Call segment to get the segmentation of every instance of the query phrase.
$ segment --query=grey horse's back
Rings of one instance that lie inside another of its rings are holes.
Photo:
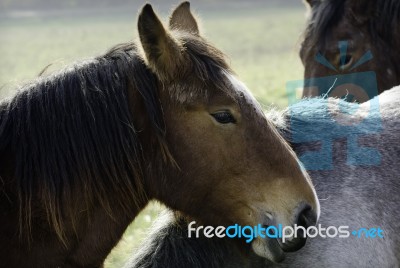
[[[399,267],[400,253],[400,139],[400,87],[382,93],[379,97],[379,111],[377,121],[373,121],[365,128],[377,128],[372,124],[382,124],[381,130],[372,134],[366,129],[365,134],[358,137],[358,146],[377,150],[381,156],[378,164],[354,166],[346,164],[348,148],[347,140],[342,139],[333,143],[333,169],[324,171],[310,171],[321,205],[321,216],[319,222],[323,227],[334,226],[349,226],[349,232],[363,228],[382,228],[384,238],[366,238],[364,233],[361,237],[351,235],[347,238],[313,238],[309,240],[304,248],[297,252],[288,255],[285,261],[276,267]],[[313,149],[311,145],[305,145],[301,148],[297,148],[296,151]],[[370,103],[365,103],[359,108],[368,110]],[[362,153],[356,157],[363,157]]]

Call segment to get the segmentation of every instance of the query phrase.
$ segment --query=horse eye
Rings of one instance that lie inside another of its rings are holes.
[[[217,122],[223,124],[236,123],[236,121],[232,114],[230,112],[226,111],[221,111],[223,112],[219,112],[211,114]]]

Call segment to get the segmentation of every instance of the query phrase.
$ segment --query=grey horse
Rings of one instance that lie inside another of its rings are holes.
[[[306,99],[294,105],[283,112],[270,112],[266,115],[271,118],[303,161],[315,185],[321,204],[321,215],[318,223],[324,226],[349,226],[350,236],[346,238],[327,238],[317,237],[308,239],[306,246],[297,252],[287,253],[284,261],[280,263],[273,263],[254,254],[249,246],[244,252],[243,245],[236,239],[224,238],[188,237],[188,223],[193,219],[179,212],[167,211],[162,215],[141,247],[132,257],[126,266],[130,268],[161,267],[310,267],[399,267],[400,261],[400,184],[400,87],[396,87],[361,105],[342,101],[337,99]],[[359,228],[380,228],[383,232],[383,238],[377,236],[373,238],[367,234],[351,233],[355,230],[365,230]]]

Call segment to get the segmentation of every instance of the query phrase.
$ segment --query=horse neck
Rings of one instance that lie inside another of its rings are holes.
[[[145,85],[153,79],[152,77],[143,78],[144,67],[139,64],[139,60],[126,53],[118,51],[122,56],[102,57],[86,63],[80,64],[47,78],[42,78],[26,87],[7,104],[0,106],[0,151],[4,145],[12,148],[6,157],[16,159],[9,177],[2,177],[7,182],[15,183],[12,194],[21,198],[21,210],[32,211],[32,202],[40,203],[60,239],[63,235],[64,217],[75,221],[79,211],[85,211],[89,214],[101,210],[118,220],[120,216],[134,218],[140,209],[144,207],[148,201],[143,184],[147,174],[147,156],[143,156],[149,147],[156,150],[153,126],[156,122],[152,118],[160,118],[148,112],[155,104],[151,105],[144,100],[145,90],[156,90]],[[30,213],[24,220],[28,226],[32,218]],[[136,111],[132,106],[143,108]],[[146,131],[140,131],[147,124]],[[77,202],[76,195],[81,197]]]

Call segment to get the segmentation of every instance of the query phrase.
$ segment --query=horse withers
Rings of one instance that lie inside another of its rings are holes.
[[[212,225],[268,225],[279,223],[288,226],[299,224],[305,227],[315,224],[319,214],[319,204],[311,181],[299,165],[295,154],[266,117],[243,83],[236,78],[221,52],[201,36],[195,19],[190,12],[189,3],[184,2],[170,16],[169,27],[165,27],[148,3],[143,7],[138,20],[139,44],[123,44],[94,59],[77,63],[59,72],[37,79],[26,85],[10,100],[2,100],[0,108],[0,203],[2,214],[0,229],[0,261],[2,267],[100,267],[129,224],[150,200],[157,199],[173,209],[181,211],[201,223]],[[251,248],[258,254],[273,261],[280,261],[284,251],[293,251],[304,245],[305,239],[300,237],[286,241],[258,238],[249,246],[240,247],[245,251]]]
[[[370,0],[306,0],[310,12],[300,52],[300,57],[305,68],[304,79],[312,79],[330,76],[353,75],[349,80],[355,84],[362,78],[357,78],[357,74],[368,72],[373,72],[377,82],[375,95],[400,84],[400,69],[398,65],[400,58],[400,32],[398,28],[400,21],[400,2],[396,0],[384,0],[380,1]],[[351,95],[356,96],[347,100],[363,102],[374,97],[359,94],[356,87],[347,86],[346,89],[347,93],[331,92],[330,97],[345,97]],[[323,95],[312,87],[307,87],[303,92],[303,97],[313,97]],[[316,59],[317,55],[323,59]],[[328,88],[333,85],[326,85]]]
[[[333,117],[349,115],[341,118],[347,126],[358,122],[363,118],[368,120],[359,125],[359,148],[358,153],[351,152],[349,140],[341,138],[335,140],[324,154],[333,158],[333,166],[329,169],[325,169],[323,157],[315,162],[321,167],[309,172],[316,186],[316,190],[321,202],[321,216],[318,224],[327,231],[322,233],[323,236],[312,237],[304,248],[296,252],[286,254],[286,259],[277,265],[254,254],[242,255],[231,238],[205,237],[189,237],[189,225],[191,218],[179,212],[167,211],[153,228],[145,241],[133,255],[125,268],[140,268],[157,267],[172,268],[176,267],[221,268],[314,267],[400,267],[400,216],[398,212],[400,207],[400,142],[400,86],[379,95],[379,109],[375,105],[378,97],[360,105],[331,98],[329,99],[314,98],[303,100],[283,113],[271,112],[267,113],[291,144],[298,155],[320,151],[324,141],[327,137],[325,133],[331,131],[335,123],[332,117],[326,117],[327,102],[339,104],[330,106]],[[311,142],[298,143],[293,141],[293,136],[306,135]],[[341,226],[348,227],[348,234],[341,237],[335,231]],[[348,164],[349,160],[359,160],[363,165]],[[376,154],[370,154],[372,149],[376,150]],[[381,126],[377,132],[377,125]]]

